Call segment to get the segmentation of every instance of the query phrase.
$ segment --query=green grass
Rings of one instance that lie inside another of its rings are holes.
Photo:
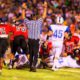
[[[29,70],[28,69],[20,70],[16,70],[12,69],[14,70],[3,69],[2,75],[0,75],[0,80],[80,80],[80,69],[75,69],[68,68],[64,69],[58,69],[60,70],[53,72],[55,71],[40,69],[38,69],[37,72],[29,72]]]

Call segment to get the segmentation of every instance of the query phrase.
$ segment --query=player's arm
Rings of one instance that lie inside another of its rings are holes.
[[[66,32],[64,32],[64,36],[67,40],[68,36],[68,33]]]
[[[67,38],[68,38],[68,34],[70,33],[70,28],[68,26],[64,33],[64,37]]]
[[[47,35],[50,36],[54,35],[53,34],[53,32],[50,26],[48,29],[49,30]]]
[[[80,39],[79,42],[78,41],[77,45],[73,48],[76,49],[80,48]]]

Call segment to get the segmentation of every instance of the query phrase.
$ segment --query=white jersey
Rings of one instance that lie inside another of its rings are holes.
[[[60,57],[56,65],[57,68],[66,67],[76,68],[80,68],[80,65],[77,64],[76,60],[71,58],[71,56],[66,56],[68,57]]]
[[[64,37],[64,32],[66,31],[67,27],[68,26],[60,25],[50,25],[50,28],[53,32],[52,40],[55,41],[62,41],[63,43]]]
[[[80,65],[77,64],[76,60],[71,57],[72,56],[68,56],[66,57],[59,57],[58,62],[57,60],[55,67],[56,65],[56,69],[57,68],[69,67],[72,68],[80,68]],[[48,64],[51,66],[55,65],[54,64],[54,61],[52,61]],[[52,58],[53,60],[53,57]]]

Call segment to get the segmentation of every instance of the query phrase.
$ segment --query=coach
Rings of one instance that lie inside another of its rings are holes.
[[[24,20],[24,21],[28,27],[28,34],[29,40],[28,41],[29,47],[30,61],[30,71],[35,72],[36,72],[36,65],[38,57],[39,45],[39,38],[41,29],[43,22],[46,17],[47,9],[47,3],[45,0],[44,5],[44,10],[43,14],[41,18],[37,19],[37,15],[35,14],[32,18],[32,20],[30,20],[26,18],[25,19],[25,15],[27,7],[25,3],[23,3],[22,8],[22,16]]]

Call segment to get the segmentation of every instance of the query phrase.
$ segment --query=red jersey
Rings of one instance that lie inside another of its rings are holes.
[[[42,47],[41,45],[40,49],[39,53],[41,54],[45,54],[43,53],[46,52],[46,54],[49,54],[51,49],[52,49],[52,42],[48,42],[46,50],[44,51],[42,48]]]
[[[79,41],[79,37],[77,36],[72,36],[71,41],[74,42],[75,46],[77,45]]]
[[[21,27],[19,26],[12,26],[12,33],[13,33],[12,37],[15,38],[13,37],[21,35],[25,37],[26,40],[28,37],[28,30],[26,26]]]
[[[73,37],[69,40],[66,40],[64,44],[65,44],[65,51],[70,54],[71,53],[72,54],[74,48],[77,44],[79,42],[79,38],[76,36],[71,36]]]
[[[11,30],[11,26],[7,24],[0,24],[0,35],[6,34],[7,36]]]

